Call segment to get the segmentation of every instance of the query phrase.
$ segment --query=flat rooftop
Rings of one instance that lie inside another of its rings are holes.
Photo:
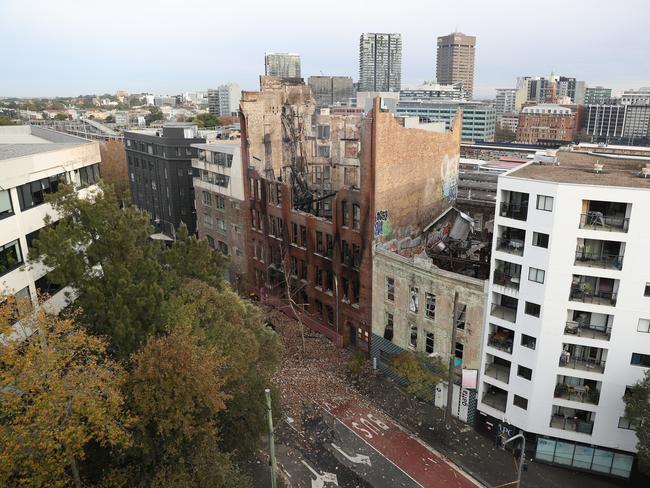
[[[604,170],[600,173],[594,172],[594,162],[563,162],[559,165],[529,163],[511,171],[505,176],[520,178],[561,183],[601,186],[622,187],[650,189],[650,177],[646,178],[640,177],[641,169],[646,165],[640,162],[607,159],[601,161]]]
[[[17,126],[0,126],[0,160],[4,160],[22,157],[35,154],[59,150],[90,143],[92,143],[82,138],[40,127],[28,125],[19,125]]]

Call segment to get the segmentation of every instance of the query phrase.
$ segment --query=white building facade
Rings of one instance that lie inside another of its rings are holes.
[[[44,217],[49,215],[57,219],[50,204],[44,202],[46,194],[55,193],[62,182],[72,183],[84,193],[92,190],[100,175],[99,171],[100,153],[98,143],[38,127],[24,126],[8,126],[0,128],[0,294],[14,295],[21,299],[29,299],[32,304],[37,304],[37,293],[42,292],[52,295],[47,305],[56,311],[65,305],[65,289],[50,282],[47,276],[49,270],[40,264],[27,263],[27,255],[40,230],[44,227]]]
[[[593,167],[542,166],[530,163],[499,177],[492,259],[492,278],[489,289],[478,407],[484,422],[500,424],[500,430],[515,433],[519,428],[536,439],[535,457],[539,460],[625,478],[629,476],[637,441],[633,422],[625,418],[623,397],[627,387],[641,379],[650,365],[650,268],[647,261],[648,239],[647,216],[650,212],[650,180],[639,178],[637,169],[594,173]]]

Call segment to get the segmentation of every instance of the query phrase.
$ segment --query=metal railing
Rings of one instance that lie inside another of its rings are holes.
[[[521,256],[523,255],[524,241],[523,235],[521,239],[513,238],[497,238],[497,250]]]
[[[561,367],[582,370],[587,371],[591,371],[599,373],[603,373],[605,368],[606,360],[599,360],[588,358],[570,357],[568,358],[561,354],[559,361],[559,366]]]
[[[576,251],[575,256],[575,265],[582,265],[592,267],[611,268],[621,270],[623,263],[623,255],[602,253],[590,253],[582,251]]]
[[[527,219],[528,201],[524,204],[517,204],[505,202],[502,202],[500,206],[500,216],[524,221]]]
[[[488,340],[488,344],[490,346],[508,353],[512,353],[513,347],[513,338],[507,339],[502,338],[498,337],[496,333],[494,333],[489,336]]]
[[[498,269],[495,269],[494,274],[494,283],[508,288],[512,288],[518,290],[520,282],[520,276],[513,276],[509,275]]]
[[[493,363],[486,365],[485,375],[498,380],[504,383],[509,383],[510,367],[500,364]]]
[[[593,291],[584,290],[584,288],[572,286],[570,293],[570,300],[575,301],[579,301],[585,303],[592,303],[606,305],[615,305],[617,300],[617,295],[615,292]]]
[[[507,401],[507,393],[498,393],[492,390],[488,390],[483,396],[482,401],[485,404],[505,413]]]
[[[491,307],[491,315],[511,322],[515,322],[517,313],[517,309],[515,308],[508,307],[493,303]]]
[[[582,420],[575,418],[570,418],[562,416],[552,415],[550,423],[550,427],[565,430],[572,431],[580,433],[591,434],[593,430],[594,421],[588,421]]]
[[[605,329],[590,324],[582,325],[575,321],[567,321],[565,327],[565,334],[569,334],[594,339],[603,339],[609,340],[611,335],[611,328],[605,328]]]
[[[563,383],[557,383],[555,388],[554,397],[557,398],[561,398],[567,400],[598,405],[600,397],[600,391],[595,388],[591,389],[588,385],[574,386]]]
[[[580,228],[584,228],[598,230],[618,232],[628,232],[629,218],[614,216],[606,216],[599,212],[590,212],[586,214],[581,214],[580,219]]]

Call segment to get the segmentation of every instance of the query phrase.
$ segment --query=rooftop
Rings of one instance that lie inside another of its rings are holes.
[[[563,162],[558,165],[529,163],[506,174],[506,176],[559,183],[564,183],[599,186],[624,187],[650,189],[650,177],[646,178],[640,177],[641,171],[646,165],[641,162],[621,159],[604,159],[599,162],[603,165],[602,171],[598,173],[594,171],[594,161],[579,161]]]
[[[90,143],[87,140],[45,128],[27,125],[20,125],[18,126],[4,126],[0,127],[0,160],[6,160],[41,153],[64,149]]]

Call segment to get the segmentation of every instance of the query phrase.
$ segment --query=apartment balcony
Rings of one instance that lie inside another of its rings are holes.
[[[502,412],[506,411],[508,392],[500,388],[484,383],[486,389],[482,399],[483,403]]]
[[[513,350],[514,336],[514,331],[510,330],[506,328],[490,324],[490,329],[491,333],[488,337],[488,345],[494,348],[505,352],[511,354]]]
[[[599,326],[587,325],[582,325],[575,321],[567,321],[566,324],[564,334],[567,335],[573,335],[584,338],[609,341],[611,336],[611,329],[604,329]]]
[[[605,349],[579,345],[575,344],[564,344],[559,359],[559,366],[565,368],[596,373],[603,373],[605,368],[607,351]]]
[[[561,407],[557,406],[553,406],[553,411],[550,422],[550,427],[563,430],[586,434],[590,435],[593,430],[594,421],[593,420],[595,416],[593,412],[576,409]]]
[[[493,281],[495,285],[502,286],[511,290],[518,291],[520,284],[521,267],[520,265],[496,259],[495,263],[495,267]]]
[[[522,204],[514,203],[502,202],[500,206],[500,216],[517,220],[526,221],[527,219],[528,201]]]
[[[598,405],[600,397],[600,388],[601,382],[566,376],[558,375],[558,381],[555,388],[554,397],[572,401],[591,404]]]
[[[631,204],[613,202],[589,200],[582,200],[583,212],[580,217],[580,228],[603,231],[620,232],[628,232],[629,218],[627,218],[630,210]]]
[[[523,256],[524,246],[524,242],[525,242],[523,238],[509,238],[497,238],[497,245],[496,249],[503,252],[520,256]]]
[[[491,315],[498,318],[514,323],[515,323],[516,319],[517,312],[517,308],[515,307],[506,306],[493,303],[491,309]]]
[[[609,341],[610,340],[613,323],[613,315],[577,310],[568,310],[564,334],[593,339]]]
[[[511,362],[495,356],[489,354],[486,355],[487,361],[485,370],[484,374],[487,376],[507,384],[509,381],[511,366]]]
[[[622,269],[624,253],[624,244],[620,242],[596,240],[592,239],[578,239],[574,264],[577,266],[593,267],[607,269]]]
[[[618,285],[619,280],[581,275],[573,275],[569,299],[572,301],[597,304],[601,305],[614,306],[616,305]]]

